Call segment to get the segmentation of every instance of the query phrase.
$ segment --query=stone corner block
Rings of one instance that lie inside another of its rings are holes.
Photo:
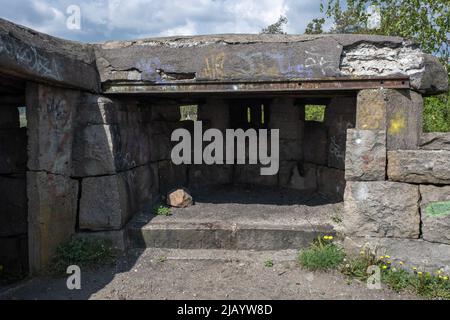
[[[388,167],[387,171],[389,180],[412,183],[423,183],[446,184],[450,184],[450,151],[442,150],[443,151],[433,150],[398,150],[396,151],[388,151]]]
[[[427,241],[450,244],[450,186],[444,186],[440,187],[431,185],[420,185],[419,189],[421,196],[421,209],[422,231],[423,239]]]
[[[376,181],[366,182],[352,181],[348,181],[346,187],[344,198],[344,231],[346,235],[400,238],[418,238],[420,225],[419,204],[419,195],[418,186],[408,184],[385,181],[380,182]]]
[[[370,130],[348,129],[347,132],[347,140],[345,160],[345,177],[347,181],[384,181],[386,176],[386,131],[382,130]]]

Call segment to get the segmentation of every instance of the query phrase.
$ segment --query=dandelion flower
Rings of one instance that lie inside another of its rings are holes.
[[[387,269],[387,267],[388,266],[384,265],[383,264],[382,269]]]

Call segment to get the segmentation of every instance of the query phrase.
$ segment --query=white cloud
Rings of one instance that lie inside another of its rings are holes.
[[[264,27],[277,21],[279,15],[286,15],[289,20],[286,30],[290,33],[303,33],[308,22],[314,18],[320,16],[319,7],[320,2],[316,0],[176,0],[169,1],[153,0],[16,0],[12,2],[8,0],[0,0],[0,4],[3,8],[1,15],[5,18],[49,34],[71,39],[85,41],[98,41],[114,39],[125,39],[172,35],[184,35],[226,33],[258,33]],[[81,20],[82,30],[78,31],[66,29],[66,7],[74,4],[79,5],[81,9]]]

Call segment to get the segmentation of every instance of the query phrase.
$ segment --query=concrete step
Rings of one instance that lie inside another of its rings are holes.
[[[198,202],[193,206],[182,209],[172,209],[172,216],[157,216],[150,213],[142,213],[134,217],[127,227],[127,235],[130,248],[163,248],[186,249],[214,249],[237,250],[271,250],[300,249],[308,247],[314,238],[323,235],[335,235],[335,227],[332,217],[340,213],[342,208],[341,203],[315,206],[290,204],[290,205],[248,203],[218,203]]]
[[[308,247],[313,239],[324,234],[335,234],[334,229],[328,225],[315,226],[263,225],[230,225],[207,223],[191,223],[187,224],[167,223],[150,223],[141,228],[129,228],[127,231],[129,242],[133,248],[167,248],[190,249],[216,249],[239,250],[271,250],[300,249]]]

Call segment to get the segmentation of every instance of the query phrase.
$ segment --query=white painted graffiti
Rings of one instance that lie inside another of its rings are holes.
[[[13,59],[19,64],[23,65],[28,68],[40,75],[45,77],[49,77],[57,80],[61,80],[61,77],[58,68],[57,64],[54,58],[48,58],[39,53],[35,47],[21,43],[16,40],[12,39],[8,39],[4,36],[0,36],[0,54],[5,53],[9,57]]]

